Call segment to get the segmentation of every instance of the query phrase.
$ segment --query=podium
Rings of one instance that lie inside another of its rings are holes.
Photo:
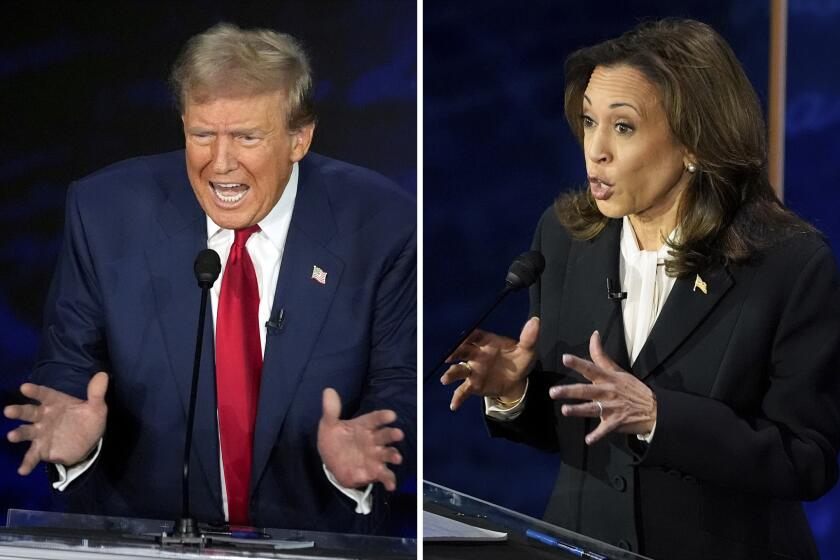
[[[36,559],[63,560],[136,560],[144,558],[164,558],[177,560],[259,558],[303,559],[321,558],[340,559],[403,560],[417,557],[417,544],[415,539],[296,530],[262,529],[269,539],[254,539],[252,543],[236,539],[238,546],[222,540],[199,546],[162,546],[159,542],[161,534],[172,529],[173,521],[167,521],[9,509],[6,527],[0,530],[0,560]]]
[[[474,559],[491,560],[517,558],[562,560],[568,559],[649,560],[648,558],[526,515],[456,491],[428,481],[423,482],[423,510],[480,528],[507,533],[507,540],[499,542],[469,542],[423,541],[423,559],[446,560]],[[546,541],[554,541],[551,545],[540,542],[539,537]]]

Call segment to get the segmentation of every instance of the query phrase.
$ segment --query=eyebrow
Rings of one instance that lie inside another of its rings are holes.
[[[634,110],[641,117],[642,115],[638,108],[631,104],[626,102],[618,102],[610,105],[609,108],[612,109],[623,107],[628,107]],[[592,103],[586,94],[583,94],[583,99],[591,105]]]
[[[231,129],[225,132],[228,134],[243,136],[249,136],[260,135],[266,133],[260,127],[252,127],[251,128]],[[211,127],[206,127],[199,125],[187,127],[187,132],[192,134],[199,133],[210,133],[217,134]]]
[[[253,136],[257,135],[264,134],[265,131],[258,127],[253,127],[251,128],[247,128],[233,129],[229,131],[231,134],[245,136]]]

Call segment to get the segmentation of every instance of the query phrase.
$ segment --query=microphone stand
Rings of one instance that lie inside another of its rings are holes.
[[[462,331],[461,335],[457,341],[445,355],[440,359],[436,365],[427,372],[424,382],[428,380],[446,361],[447,359],[468,337],[495,309],[507,295],[514,290],[510,285],[506,285],[497,295],[495,300],[491,306],[476,320],[466,330]]]
[[[445,363],[447,359],[490,314],[510,292],[516,291],[531,286],[541,274],[545,267],[545,260],[542,254],[535,250],[531,250],[521,254],[511,265],[505,279],[505,287],[498,293],[494,302],[469,328],[462,332],[458,340],[446,355],[442,357],[435,366],[428,371],[424,378],[424,383],[428,381],[435,372]]]
[[[202,291],[199,315],[193,371],[190,394],[183,459],[182,482],[182,515],[175,522],[173,532],[161,536],[161,544],[201,545],[205,540],[198,530],[197,519],[191,515],[189,492],[189,479],[191,444],[194,427],[198,385],[206,311],[209,290],[218,276],[220,269],[219,257],[213,250],[201,251],[196,261],[195,269],[198,284]]]

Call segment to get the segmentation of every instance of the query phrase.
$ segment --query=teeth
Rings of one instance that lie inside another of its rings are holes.
[[[222,202],[228,204],[235,204],[245,196],[249,190],[248,186],[241,183],[221,183],[211,182],[211,186],[216,197]]]
[[[222,201],[226,203],[236,203],[245,196],[246,192],[242,192],[232,195],[226,195],[219,192],[215,191],[216,196]]]

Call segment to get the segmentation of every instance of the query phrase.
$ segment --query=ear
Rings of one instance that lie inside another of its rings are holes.
[[[302,127],[297,131],[292,134],[292,141],[291,160],[294,162],[298,162],[305,156],[308,151],[313,139],[315,124],[313,123]]]

